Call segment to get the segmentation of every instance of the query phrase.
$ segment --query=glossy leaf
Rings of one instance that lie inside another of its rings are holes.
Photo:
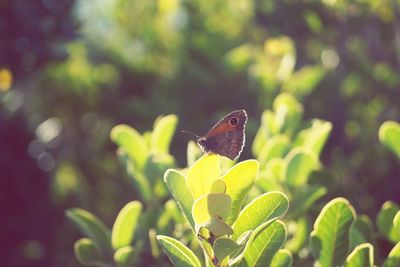
[[[83,234],[90,238],[93,242],[93,243],[103,255],[110,255],[112,251],[111,244],[110,232],[102,222],[95,216],[91,213],[85,210],[78,208],[74,208],[66,210],[66,216],[72,220],[79,228]]]
[[[108,265],[103,261],[103,260],[96,246],[93,242],[93,241],[87,238],[82,238],[75,242],[74,247],[74,251],[75,255],[79,262],[85,265],[104,267]]]
[[[292,260],[292,255],[290,251],[286,249],[280,249],[273,257],[271,262],[270,267],[288,267],[292,266],[293,258]]]
[[[195,231],[195,224],[192,215],[193,198],[191,193],[187,185],[184,177],[176,170],[171,169],[166,171],[164,176],[164,180],[168,187],[173,197],[177,203],[180,209],[192,228],[193,232]]]
[[[133,128],[127,125],[122,124],[114,127],[111,132],[110,136],[112,141],[122,148],[130,157],[134,162],[136,167],[141,168],[143,167],[146,161],[149,152],[146,143],[145,139]]]
[[[289,203],[288,199],[283,193],[277,192],[268,192],[270,193],[265,193],[255,199],[244,208],[240,213],[233,227],[234,233],[231,239],[237,240],[240,235],[249,230],[254,230],[262,224],[274,218],[278,218],[284,215],[288,209]]]
[[[355,212],[353,208],[347,200],[342,198],[336,198],[329,202],[322,210],[315,222],[313,230],[310,237],[310,250],[319,265],[323,267],[331,267],[343,264],[346,258],[349,246],[349,232],[350,226],[355,217]]]
[[[254,238],[249,240],[249,242],[244,251],[243,256],[238,266],[269,266],[274,254],[281,248],[285,241],[286,237],[286,230],[285,225],[279,220],[274,222],[260,231],[255,230]]]
[[[247,194],[251,188],[257,175],[259,166],[258,162],[255,160],[247,160],[237,164],[230,169],[222,178],[227,186],[226,192],[231,198],[232,202],[232,206],[230,214],[226,221],[228,224],[232,224],[236,219],[239,213],[240,209]]]
[[[201,263],[193,252],[183,244],[177,240],[168,236],[158,235],[157,239],[164,251],[168,256],[172,263],[177,267],[201,267]]]
[[[358,245],[350,254],[347,258],[346,260],[345,267],[373,267],[374,265],[374,258],[373,247],[372,245],[368,243],[363,243],[365,244]]]
[[[151,136],[151,148],[152,152],[159,153],[169,153],[169,149],[178,121],[178,117],[175,115],[168,115],[161,118],[155,122],[154,129]]]
[[[206,154],[193,164],[189,170],[187,174],[186,182],[189,189],[192,194],[194,200],[205,194],[210,192],[211,187],[214,181],[219,178],[220,174],[220,156],[215,154]]]
[[[395,243],[400,240],[400,234],[395,228],[393,224],[394,219],[396,215],[399,211],[399,206],[394,203],[390,201],[388,201],[383,204],[381,209],[377,217],[377,224],[379,231],[385,235],[387,239]]]
[[[381,142],[382,143],[387,147],[390,149],[400,158],[400,141],[399,143],[400,136],[400,125],[398,122],[392,121],[388,121],[384,123],[380,126],[379,133],[379,138]]]
[[[112,231],[112,237],[111,239],[114,250],[118,250],[120,248],[131,245],[134,237],[134,235],[138,222],[142,209],[142,204],[138,201],[132,201],[127,204],[122,208],[117,217],[114,224]]]

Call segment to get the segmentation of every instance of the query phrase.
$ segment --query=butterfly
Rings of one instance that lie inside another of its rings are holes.
[[[232,160],[237,159],[240,155],[243,149],[245,142],[245,127],[247,120],[247,114],[245,110],[235,110],[224,117],[219,121],[203,136],[198,136],[188,131],[182,131],[194,135],[196,138],[197,143],[202,150],[207,153],[215,153],[226,157]]]

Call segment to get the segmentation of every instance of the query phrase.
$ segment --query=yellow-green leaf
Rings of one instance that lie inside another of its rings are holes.
[[[208,194],[202,196],[195,201],[193,205],[192,212],[193,217],[196,224],[202,224],[208,221],[213,217],[217,217],[225,221],[228,216],[231,208],[231,199],[229,195],[222,193],[214,193]]]
[[[387,147],[390,149],[400,158],[400,125],[398,122],[392,121],[388,121],[384,123],[380,126],[379,133],[379,138],[381,142],[382,143]]]
[[[191,193],[187,185],[184,177],[176,170],[170,169],[165,172],[164,176],[164,180],[168,187],[173,197],[177,203],[180,209],[192,228],[193,232],[195,231],[195,224],[192,215],[193,198]]]
[[[152,152],[159,153],[169,153],[169,147],[177,125],[178,121],[178,117],[175,115],[167,115],[155,121],[154,129],[151,136],[151,148]]]
[[[231,225],[236,219],[240,211],[243,202],[247,194],[251,188],[257,175],[259,166],[258,162],[255,160],[247,160],[237,164],[230,169],[222,178],[227,186],[226,193],[231,197],[232,201],[232,206],[230,214],[226,222]]]
[[[194,200],[205,194],[209,193],[212,185],[215,180],[219,178],[220,174],[220,159],[218,155],[214,154],[206,154],[193,164],[188,171],[186,180],[188,187],[191,192]]]
[[[112,231],[112,237],[111,239],[114,250],[118,250],[120,248],[131,245],[134,237],[134,235],[142,209],[142,204],[138,201],[132,201],[127,204],[122,208],[117,217],[114,224]]]
[[[349,246],[349,229],[355,217],[355,213],[354,209],[346,199],[342,198],[337,198],[330,201],[322,210],[315,222],[313,230],[310,237],[310,249],[318,264],[323,267],[332,267],[342,265],[346,258]]]
[[[345,267],[372,267],[374,266],[373,247],[372,245],[368,243],[363,243],[365,244],[358,245],[349,255],[346,260]]]
[[[278,219],[277,218],[285,214],[288,208],[289,204],[288,198],[284,194],[280,192],[268,192],[270,193],[265,193],[255,199],[244,208],[240,213],[233,227],[234,231],[232,238],[233,240],[237,240],[240,235],[245,232],[249,230],[255,230],[259,226],[264,223],[274,218]]]
[[[177,240],[173,238],[167,236],[161,235],[157,235],[157,239],[164,251],[166,253],[173,264],[178,267],[201,267],[201,263],[193,252],[183,244]]]
[[[146,162],[149,151],[144,138],[133,128],[127,125],[122,124],[114,127],[111,132],[110,136],[112,141],[122,148],[129,156],[134,162],[136,168],[142,168]]]

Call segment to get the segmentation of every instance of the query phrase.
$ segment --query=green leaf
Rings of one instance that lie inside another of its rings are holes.
[[[296,130],[302,118],[303,114],[303,107],[301,104],[292,94],[284,92],[276,97],[273,103],[273,109],[275,113],[275,121],[281,133],[288,133],[290,134]]]
[[[302,215],[306,212],[313,206],[316,201],[326,194],[327,190],[325,187],[317,185],[306,185],[301,187],[294,190],[291,202],[290,210],[288,213],[290,216],[290,218],[295,218]]]
[[[319,65],[305,65],[298,70],[289,77],[289,79],[285,80],[282,86],[282,90],[292,92],[300,96],[308,95],[315,88],[325,75],[326,71],[325,68]]]
[[[325,144],[329,136],[332,129],[332,123],[330,122],[319,120],[315,119],[317,120],[313,120],[312,125],[309,129],[304,130],[303,134],[305,134],[303,138],[302,146],[308,149],[318,156],[320,155],[321,151]]]
[[[149,152],[146,143],[145,139],[133,128],[127,125],[120,124],[114,127],[111,132],[110,136],[112,141],[122,148],[128,154],[130,158],[134,161],[135,167],[139,168],[143,168],[148,156]]]
[[[222,178],[227,186],[226,193],[231,197],[232,201],[232,206],[230,214],[226,222],[231,225],[236,219],[238,215],[243,202],[247,194],[251,188],[257,175],[259,166],[258,162],[255,160],[247,160],[237,164],[230,169]]]
[[[241,246],[231,239],[226,237],[222,237],[220,238],[219,238],[214,242],[213,249],[215,255],[219,261],[221,261],[226,258],[229,254],[233,253]]]
[[[287,222],[289,233],[288,235],[292,237],[286,242],[285,247],[294,253],[298,253],[301,248],[303,248],[304,244],[308,241],[311,225],[311,224],[308,218],[309,217],[304,216],[304,217],[297,218],[296,221],[291,221]]]
[[[106,256],[110,255],[112,252],[110,232],[102,222],[95,216],[91,213],[85,210],[78,208],[71,208],[66,211],[66,216],[72,220],[76,224],[83,234],[90,238],[94,244],[101,253]]]
[[[260,231],[254,231],[256,232],[253,239],[248,241],[249,242],[244,251],[242,260],[240,261],[239,266],[269,266],[274,254],[281,248],[285,241],[286,237],[286,230],[285,225],[279,220],[274,222],[262,230]]]
[[[400,234],[395,228],[393,224],[394,219],[396,215],[399,211],[399,206],[392,202],[388,201],[383,204],[383,205],[377,217],[377,224],[379,231],[385,235],[388,240],[393,241],[391,242],[395,243],[400,240]]]
[[[373,267],[374,265],[373,260],[374,262],[373,251],[373,247],[372,245],[368,243],[363,243],[365,244],[358,245],[351,253],[347,258],[345,265],[345,267]]]
[[[273,257],[271,262],[270,267],[288,267],[292,266],[292,261],[293,261],[291,252],[289,250],[285,249],[280,249]]]
[[[205,194],[209,193],[212,185],[215,180],[219,178],[220,174],[220,159],[218,155],[214,154],[206,154],[193,164],[187,173],[187,177],[186,181],[189,189],[192,194],[194,200]]]
[[[175,224],[185,223],[184,222],[184,217],[177,205],[175,200],[173,199],[169,199],[164,205],[164,207],[161,212],[157,217],[158,217],[157,221],[156,228],[159,234],[169,233],[173,231],[173,228]]]
[[[275,133],[277,133],[278,132],[274,130],[272,125],[274,120],[274,114],[269,110],[265,110],[262,115],[261,120],[261,125],[258,131],[257,132],[252,145],[252,151],[254,156],[258,157],[262,149],[269,138]]]
[[[400,211],[398,212],[397,212],[393,220],[393,225],[395,230],[399,235],[400,233]]]
[[[173,197],[177,203],[180,209],[192,228],[193,232],[195,232],[195,223],[192,216],[193,197],[187,186],[185,179],[177,170],[170,169],[165,172],[164,176],[164,180],[168,187]]]
[[[152,194],[150,185],[149,180],[147,180],[144,176],[142,172],[142,170],[138,170],[137,167],[135,168],[133,161],[121,147],[117,149],[117,154],[119,159],[124,166],[126,170],[129,177],[132,178],[132,181],[136,189],[141,196],[143,200],[148,201],[152,198]]]
[[[213,217],[217,217],[225,221],[229,214],[231,207],[231,199],[229,195],[222,193],[213,193],[204,195],[197,199],[194,203],[192,209],[192,213],[194,221],[198,224],[202,224],[208,221]]]
[[[269,140],[267,140],[260,152],[258,158],[260,165],[263,166],[268,163],[271,159],[275,158],[279,158],[283,156],[289,144],[289,139],[287,136],[283,135],[274,135],[276,136],[272,136]]]
[[[145,164],[145,170],[144,172],[145,176],[150,183],[151,184],[153,193],[155,193],[155,185],[156,185],[158,181],[160,181],[164,174],[167,169],[174,167],[175,164],[174,159],[171,155],[163,153],[159,153],[155,154],[150,154]],[[163,197],[163,194],[162,196],[159,197]]]
[[[285,163],[284,159],[280,158],[273,158],[275,159],[271,159],[266,165],[265,168],[265,172],[268,173],[270,178],[275,181],[279,181],[284,182],[284,181],[281,176],[281,171],[283,167],[282,167]]]
[[[281,216],[285,214],[288,208],[289,204],[288,198],[282,193],[278,192],[269,192],[259,196],[246,206],[240,213],[233,227],[234,231],[232,238],[233,240],[237,240],[240,235],[249,230],[253,230],[265,222],[275,218],[276,219]]]
[[[390,149],[400,158],[400,124],[394,121],[385,121],[381,126],[379,130],[379,138],[382,144],[383,144]]]
[[[114,254],[114,260],[118,267],[129,267],[134,266],[138,259],[138,254],[136,250],[131,246],[126,246],[118,249]]]
[[[285,163],[282,169],[282,177],[284,177],[288,185],[295,187],[299,187],[304,185],[308,182],[308,178],[311,172],[318,169],[319,165],[318,159],[310,152],[304,149],[299,148],[295,148],[285,157],[286,165]]]
[[[82,238],[75,242],[74,247],[74,252],[77,259],[81,264],[86,265],[104,267],[108,266],[107,265],[103,260],[98,250],[96,245],[92,242],[92,240],[86,238]]]
[[[201,224],[196,225],[197,229],[196,233],[199,234],[204,228],[206,229],[216,237],[219,237],[225,235],[232,235],[233,231],[231,227],[218,217],[212,217],[211,219]]]
[[[212,185],[210,192],[211,193],[225,193],[226,191],[226,186],[225,182],[221,179],[217,179],[217,181],[216,179]]]
[[[157,235],[157,239],[164,251],[168,256],[172,263],[177,267],[201,267],[201,263],[193,252],[183,244],[177,240],[173,238],[167,236],[161,235]]]
[[[131,245],[134,237],[134,235],[142,209],[142,204],[138,201],[132,201],[127,204],[122,208],[117,217],[113,226],[111,240],[114,250],[118,250],[120,248]]]
[[[382,267],[400,267],[400,242],[395,245],[395,246],[391,251],[386,259],[383,264]]]
[[[323,267],[331,267],[343,264],[345,260],[349,246],[349,232],[350,226],[355,217],[355,213],[354,209],[346,199],[342,198],[337,198],[330,201],[322,210],[315,222],[313,230],[310,237],[310,250],[319,265]]]
[[[198,146],[194,141],[190,140],[188,143],[187,150],[187,166],[192,166],[197,160],[201,158],[202,154],[203,154],[201,150]]]
[[[152,134],[151,139],[151,151],[155,153],[169,153],[169,149],[172,138],[175,132],[176,127],[178,122],[178,119],[176,115],[168,115],[156,120]]]
[[[373,228],[372,223],[368,217],[364,215],[361,215],[356,218],[352,224],[350,228],[350,248],[351,250],[355,248],[355,247],[364,243],[369,243],[373,244]]]

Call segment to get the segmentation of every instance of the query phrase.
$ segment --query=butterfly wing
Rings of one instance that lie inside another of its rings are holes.
[[[232,160],[236,159],[240,154],[244,146],[245,140],[245,133],[244,131],[247,120],[247,114],[245,110],[238,110],[230,113],[223,118],[202,138],[198,139],[198,143],[202,149],[206,152],[216,153],[229,158]]]

